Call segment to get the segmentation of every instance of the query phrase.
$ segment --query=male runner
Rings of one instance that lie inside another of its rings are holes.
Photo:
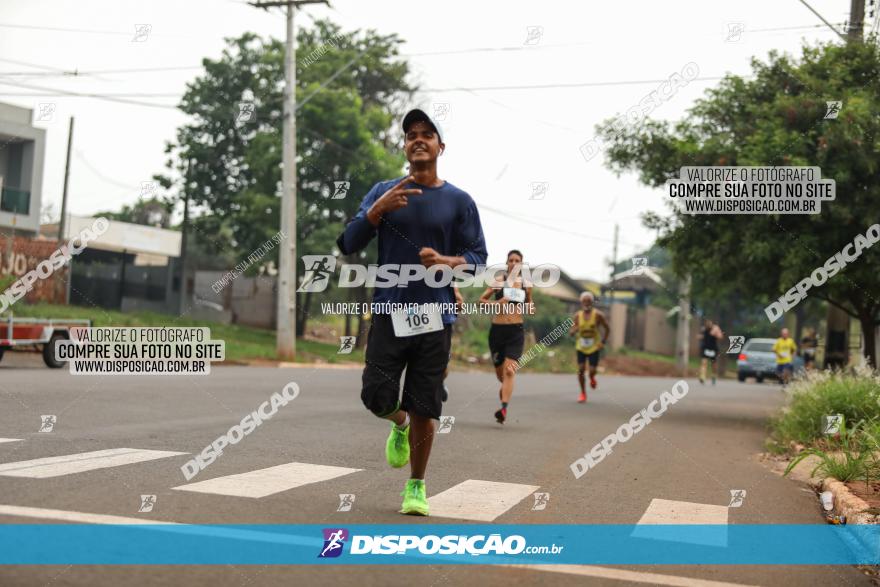
[[[438,127],[425,112],[417,109],[406,114],[402,125],[405,137],[404,152],[410,164],[408,177],[378,183],[366,195],[355,217],[336,242],[343,255],[361,250],[378,234],[378,265],[414,265],[455,267],[462,264],[485,265],[487,253],[478,211],[473,199],[465,192],[437,176],[437,158],[445,149]],[[386,459],[391,467],[400,468],[410,462],[411,475],[404,488],[401,514],[429,515],[424,478],[434,436],[434,421],[441,416],[443,375],[448,363],[454,312],[438,313],[427,311],[423,305],[415,316],[405,310],[373,313],[366,352],[361,400],[375,416],[391,420],[391,431],[386,444]],[[455,301],[452,287],[431,287],[423,280],[408,282],[407,287],[375,288],[373,303],[429,304],[440,303],[451,305]],[[401,400],[400,377],[405,368],[406,374]],[[405,267],[400,267],[399,275],[414,274]]]
[[[578,365],[578,380],[580,387],[580,395],[577,403],[583,403],[587,401],[587,395],[585,389],[585,364],[589,362],[590,389],[597,389],[596,374],[601,350],[607,341],[610,331],[610,327],[603,313],[593,308],[594,296],[591,292],[584,292],[579,296],[583,308],[574,314],[574,322],[569,332],[570,335],[576,335],[576,350]],[[600,341],[599,334],[600,325],[605,331]]]
[[[523,258],[522,253],[515,249],[510,251],[507,256],[507,272],[502,280],[485,290],[479,301],[487,303],[493,296],[498,303],[499,311],[493,318],[489,333],[489,346],[498,381],[502,384],[499,391],[500,409],[495,412],[494,417],[499,424],[503,424],[506,419],[508,405],[512,396],[515,376],[518,368],[518,361],[522,355],[524,343],[524,333],[523,314],[533,314],[532,288],[525,284],[519,273]]]
[[[797,346],[793,339],[789,337],[789,330],[786,328],[782,328],[780,336],[773,345],[772,349],[776,355],[776,372],[784,389],[789,382],[793,371],[793,358],[797,350]]]

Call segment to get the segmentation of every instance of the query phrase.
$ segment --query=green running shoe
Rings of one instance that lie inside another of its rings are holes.
[[[404,498],[400,512],[401,514],[428,516],[429,507],[426,496],[426,489],[424,480],[418,479],[411,479],[406,482],[405,489],[401,494]]]
[[[405,429],[401,430],[392,422],[391,427],[391,431],[386,443],[386,458],[389,465],[394,468],[401,468],[409,462],[410,454],[409,438],[410,426],[408,425]]]

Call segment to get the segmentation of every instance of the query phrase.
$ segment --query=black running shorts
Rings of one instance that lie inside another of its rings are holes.
[[[398,408],[425,417],[439,419],[442,411],[442,390],[444,374],[447,367],[451,348],[452,324],[445,325],[443,330],[402,338],[395,336],[390,315],[373,314],[366,350],[365,367],[363,373],[361,398],[365,406],[377,416],[384,417],[394,413]],[[406,368],[402,399],[400,391],[400,378]]]
[[[586,354],[577,349],[577,361],[579,365],[583,365],[588,360],[590,367],[594,368],[598,366],[601,350],[597,350],[592,353]]]
[[[522,356],[524,344],[524,331],[523,324],[495,324],[493,323],[490,328],[489,337],[489,347],[493,362],[496,367],[502,365],[506,358],[517,360]]]

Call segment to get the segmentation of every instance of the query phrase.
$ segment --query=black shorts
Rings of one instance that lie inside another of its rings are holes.
[[[517,360],[522,356],[524,344],[524,329],[523,324],[495,324],[493,323],[490,328],[489,335],[489,347],[493,362],[496,367],[502,365],[507,358]]]
[[[365,406],[378,417],[385,417],[400,409],[425,417],[439,419],[442,411],[442,390],[444,373],[448,364],[451,346],[452,324],[445,325],[443,330],[403,338],[395,337],[390,315],[375,314],[372,319],[368,338],[362,384],[361,398]],[[402,400],[400,390],[400,378],[406,368]]]
[[[576,350],[578,364],[581,365],[588,361],[591,368],[597,367],[600,359],[601,349],[588,354],[584,353],[580,350]]]

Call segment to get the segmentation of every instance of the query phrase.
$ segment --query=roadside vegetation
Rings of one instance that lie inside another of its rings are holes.
[[[771,422],[771,436],[767,444],[772,452],[795,456],[786,471],[786,475],[801,461],[810,456],[818,457],[812,473],[846,482],[863,480],[867,485],[880,479],[880,373],[860,368],[848,371],[815,371],[790,386],[790,403]],[[829,417],[835,418],[840,415],[840,419],[829,428]]]

